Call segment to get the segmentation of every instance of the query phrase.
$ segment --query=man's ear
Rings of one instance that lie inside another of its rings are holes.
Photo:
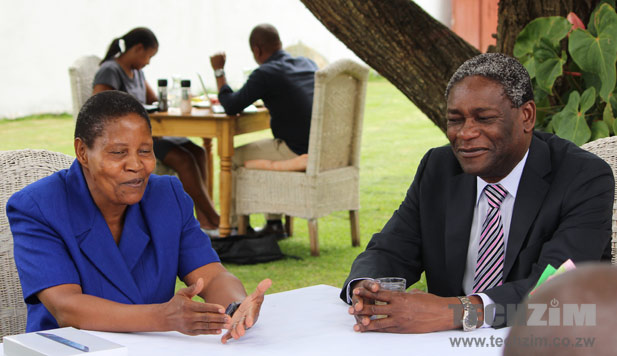
[[[251,48],[255,58],[259,58],[262,54],[262,49],[258,46],[254,45],[256,46],[252,46]]]
[[[75,154],[77,159],[83,167],[87,167],[88,163],[87,147],[84,141],[80,138],[75,138],[74,142],[74,146]]]
[[[522,116],[524,132],[526,133],[530,133],[534,130],[536,118],[536,106],[534,101],[530,100],[522,105],[519,109],[519,112]]]

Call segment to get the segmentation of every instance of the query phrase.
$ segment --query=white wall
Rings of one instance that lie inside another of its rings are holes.
[[[248,35],[255,24],[267,22],[278,28],[284,46],[301,41],[321,53],[330,61],[342,58],[358,59],[313,16],[299,0],[57,0],[0,0],[0,65],[2,76],[0,88],[0,117],[18,117],[38,113],[71,112],[71,100],[68,67],[78,57],[88,54],[104,55],[111,40],[138,26],[150,27],[157,36],[160,44],[158,53],[144,70],[148,81],[154,87],[157,79],[178,75],[192,80],[194,89],[198,86],[195,72],[201,72],[208,87],[214,87],[214,79],[208,56],[221,49],[227,53],[226,73],[232,86],[240,86],[244,80],[243,71],[255,67],[248,45]],[[449,0],[420,0],[415,1],[444,23],[449,24]]]

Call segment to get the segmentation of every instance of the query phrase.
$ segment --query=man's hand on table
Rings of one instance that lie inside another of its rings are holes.
[[[210,57],[210,59],[211,65],[214,70],[220,69],[224,69],[225,64],[226,60],[226,54],[223,52],[219,52]]]
[[[379,284],[371,280],[362,280],[352,285],[352,305],[348,312],[356,317],[355,331],[362,332],[369,331],[399,333],[422,333],[461,328],[462,307],[456,308],[450,307],[450,305],[462,305],[457,297],[445,298],[417,290],[412,290],[408,292],[397,292],[385,290],[381,290]],[[386,318],[371,320],[373,315],[386,315]],[[375,305],[376,300],[386,302],[386,305]]]
[[[272,281],[269,279],[265,279],[259,283],[255,291],[251,295],[247,296],[233,315],[231,321],[227,327],[228,331],[221,339],[221,341],[224,345],[230,338],[238,339],[245,334],[246,330],[250,328],[257,322],[261,306],[264,300],[264,295],[268,288],[272,285]]]

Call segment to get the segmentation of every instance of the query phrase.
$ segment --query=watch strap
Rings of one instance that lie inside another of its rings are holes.
[[[236,301],[229,304],[225,311],[225,314],[229,315],[231,317],[237,310],[241,304],[243,302],[239,301]]]
[[[224,69],[220,68],[215,70],[214,69],[214,74],[217,78],[221,77],[225,75]]]
[[[474,331],[477,327],[477,317],[475,309],[474,311],[474,306],[471,302],[467,296],[458,296],[457,298],[461,301],[463,308],[463,315],[462,322],[463,330],[467,332],[468,331]],[[475,318],[472,317],[475,316]]]

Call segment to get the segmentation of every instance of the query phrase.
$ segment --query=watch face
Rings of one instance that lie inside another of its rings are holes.
[[[474,328],[476,324],[472,323],[469,319],[465,319],[467,320],[464,320],[464,325],[465,329],[469,329]]]
[[[466,329],[474,329],[477,327],[478,319],[477,314],[476,312],[472,310],[468,310],[464,318],[463,322]]]

